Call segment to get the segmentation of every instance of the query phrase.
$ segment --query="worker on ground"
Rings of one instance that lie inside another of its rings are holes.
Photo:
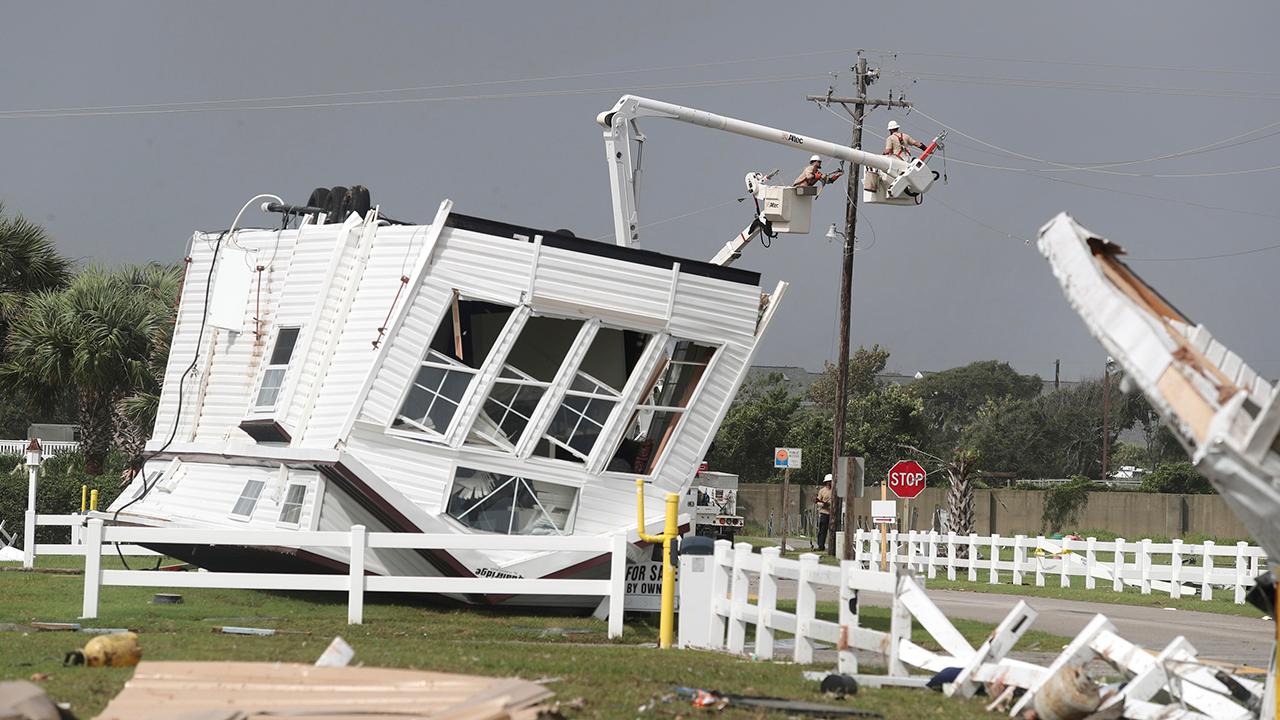
[[[888,136],[886,137],[884,155],[892,156],[910,163],[912,159],[907,147],[915,147],[923,150],[927,148],[926,144],[912,137],[901,131],[899,123],[894,119],[888,122]]]
[[[821,170],[821,165],[822,161],[820,156],[815,154],[810,159],[809,163],[793,183],[793,187],[810,187],[820,184],[829,184],[836,181],[842,174],[843,170],[838,170],[834,173],[830,175],[824,175]]]
[[[817,548],[821,551],[825,551],[830,524],[832,503],[832,474],[827,474],[824,479],[822,487],[816,492],[815,503],[818,509]]]

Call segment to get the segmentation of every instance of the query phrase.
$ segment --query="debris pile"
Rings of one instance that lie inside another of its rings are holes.
[[[100,720],[157,720],[190,717],[205,720],[252,720],[287,715],[298,720],[356,716],[369,720],[463,718],[470,720],[536,720],[541,705],[553,695],[545,687],[528,681],[395,669],[363,667],[319,667],[300,664],[224,662],[144,662],[140,663],[132,679],[99,716]]]

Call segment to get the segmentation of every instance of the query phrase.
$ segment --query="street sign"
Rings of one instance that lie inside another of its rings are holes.
[[[774,467],[777,469],[801,469],[802,465],[802,448],[775,448],[774,459]]]
[[[896,501],[890,500],[873,500],[871,503],[871,512],[874,525],[875,524],[887,525],[896,523]]]
[[[926,472],[919,463],[913,460],[898,461],[890,470],[888,474],[888,488],[897,496],[906,499],[914,498],[921,493],[925,486]]]

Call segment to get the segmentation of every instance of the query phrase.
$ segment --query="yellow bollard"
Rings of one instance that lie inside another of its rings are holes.
[[[90,493],[90,498],[89,509],[96,512],[98,504],[98,495],[99,491],[97,489],[93,489]]]
[[[653,543],[661,542],[663,546],[662,596],[660,614],[660,631],[659,646],[664,649],[672,646],[674,631],[675,569],[671,561],[671,543],[678,537],[677,514],[679,497],[676,493],[668,493],[666,497],[666,512],[664,529],[661,535],[650,535],[645,532],[644,505],[644,479],[636,479],[637,491],[638,533],[640,540]]]
[[[87,509],[88,487],[87,485],[82,485],[82,491],[80,509],[81,514],[85,513]]]

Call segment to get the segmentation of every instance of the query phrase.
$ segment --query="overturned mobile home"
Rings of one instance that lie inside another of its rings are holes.
[[[324,214],[307,214],[296,229],[199,233],[194,236],[149,462],[108,513],[124,524],[205,527],[346,529],[359,522],[372,529],[408,532],[558,535],[611,533],[635,525],[635,477],[648,478],[652,514],[658,517],[664,493],[681,491],[690,481],[742,379],[786,285],[764,294],[755,273],[461,215],[445,200],[430,225],[388,224],[374,210],[326,223]],[[573,553],[458,551],[371,550],[368,566],[376,574],[543,576],[590,574],[596,558]],[[242,570],[345,565],[345,551],[262,548],[187,550],[166,549],[204,567]]]

